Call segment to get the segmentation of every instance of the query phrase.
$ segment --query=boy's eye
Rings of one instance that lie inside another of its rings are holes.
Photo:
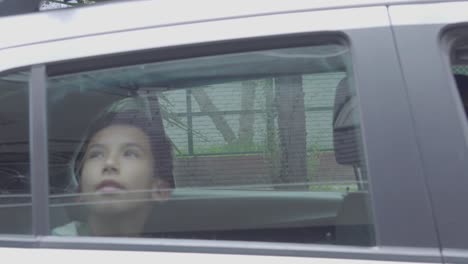
[[[140,155],[139,155],[138,151],[132,150],[128,150],[124,151],[124,156],[127,157],[135,158],[139,158]]]
[[[94,150],[95,151],[90,151],[88,155],[88,159],[104,158],[102,157],[104,157],[104,153],[102,151]]]

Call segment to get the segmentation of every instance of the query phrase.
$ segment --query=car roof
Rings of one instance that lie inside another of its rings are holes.
[[[444,2],[433,0],[304,0],[277,1],[265,0],[238,0],[234,1],[204,0],[191,1],[179,0],[163,0],[159,1],[147,0],[136,0],[132,1],[121,1],[91,5],[78,8],[70,8],[4,17],[0,17],[0,33],[3,33],[0,45],[0,50],[13,47],[70,38],[122,31],[133,29],[181,24],[252,16],[339,8],[430,2]],[[13,29],[16,34],[11,34]]]

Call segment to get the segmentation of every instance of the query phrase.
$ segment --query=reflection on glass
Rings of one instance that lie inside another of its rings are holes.
[[[51,217],[52,235],[134,236],[339,244],[373,245],[373,224],[368,211],[367,176],[361,141],[359,113],[350,65],[349,49],[345,44],[322,45],[212,56],[111,68],[49,78],[49,152],[55,158],[50,165],[52,196],[51,212],[63,212]],[[349,206],[358,211],[359,218],[350,223],[348,218]],[[358,203],[349,203],[350,198]]]
[[[466,28],[460,28],[458,29],[454,29],[454,34],[452,34],[456,37],[452,40],[451,57],[452,70],[454,77],[465,112],[465,113],[468,118],[468,38],[466,32]]]

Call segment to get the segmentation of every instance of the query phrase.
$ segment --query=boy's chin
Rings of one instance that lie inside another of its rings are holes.
[[[105,215],[114,216],[120,214],[127,213],[131,212],[141,207],[141,206],[136,205],[135,203],[122,201],[117,202],[109,201],[100,201],[89,205],[89,208],[91,212],[97,215],[107,216]]]

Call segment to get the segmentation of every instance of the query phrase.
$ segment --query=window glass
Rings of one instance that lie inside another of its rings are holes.
[[[454,76],[458,89],[464,108],[465,112],[468,117],[468,38],[468,34],[466,30],[465,30],[460,37],[459,37],[454,41],[454,45],[452,49],[451,57],[452,69]]]
[[[31,234],[31,209],[30,182],[29,141],[28,126],[29,122],[28,105],[28,87],[29,71],[17,71],[0,74],[0,186],[0,234]]]
[[[359,117],[348,47],[340,42],[310,46],[200,57],[95,70],[50,77],[48,81],[49,111],[49,143],[52,210],[65,212],[51,217],[52,235],[129,236],[337,244],[373,245],[373,227],[368,208],[367,179],[361,141]]]

